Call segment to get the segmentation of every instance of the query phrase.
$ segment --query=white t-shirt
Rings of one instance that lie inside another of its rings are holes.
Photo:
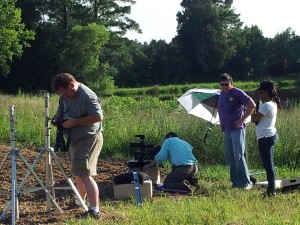
[[[273,101],[269,101],[260,105],[258,112],[259,112],[265,116],[261,117],[256,127],[256,131],[257,139],[263,138],[266,137],[271,137],[275,135],[277,131],[275,127],[277,112],[277,104]]]

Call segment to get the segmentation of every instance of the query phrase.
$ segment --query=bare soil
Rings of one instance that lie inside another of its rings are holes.
[[[48,213],[47,206],[45,189],[40,190],[28,193],[23,193],[19,195],[19,218],[16,222],[20,224],[62,224],[66,219],[79,215],[83,212],[83,208],[70,208],[74,200],[74,193],[71,189],[55,190],[55,198],[64,212],[60,213],[55,206],[52,206],[52,211]],[[37,180],[30,172],[29,168],[25,164],[22,159],[22,155],[31,167],[38,156],[41,156],[33,170],[45,185],[46,180],[45,176],[46,172],[46,156],[47,152],[42,149],[35,149],[27,148],[25,149],[16,150],[16,170],[17,186],[23,181],[26,181],[21,190],[22,192],[33,187],[41,187]],[[100,153],[100,158],[98,162],[98,174],[95,178],[100,190],[100,204],[104,201],[113,201],[113,177],[122,173],[126,172],[126,160],[118,159],[102,159]],[[11,182],[12,172],[12,152],[10,146],[0,145],[0,217],[11,199],[10,195],[12,192]],[[69,171],[70,165],[69,153],[57,153],[58,158],[57,162],[54,157],[51,157],[53,173],[54,187],[70,187],[58,165],[61,165],[69,178],[73,178]],[[11,224],[11,210],[6,210],[5,217],[0,222],[0,224]],[[114,216],[111,212],[103,212],[103,219],[109,219]],[[162,169],[161,173],[162,181],[166,172]],[[154,190],[154,197],[159,195]],[[28,180],[24,177],[29,173]],[[8,192],[8,194],[2,193],[4,191]]]

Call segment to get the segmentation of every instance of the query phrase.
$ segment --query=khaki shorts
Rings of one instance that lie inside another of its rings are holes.
[[[102,148],[103,142],[103,137],[101,132],[99,132],[99,133],[81,140],[73,142],[70,144],[71,148],[71,173],[76,176],[93,176],[97,175],[97,164],[98,158]]]

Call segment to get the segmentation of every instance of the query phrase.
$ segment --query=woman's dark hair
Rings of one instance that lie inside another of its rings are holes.
[[[260,83],[260,88],[259,86],[258,90],[262,90],[267,91],[271,99],[278,104],[280,103],[280,99],[277,94],[277,91],[275,87],[275,82],[271,80],[265,80]]]

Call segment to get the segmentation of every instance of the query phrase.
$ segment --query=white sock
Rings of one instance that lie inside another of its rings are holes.
[[[98,213],[100,211],[99,208],[100,207],[90,207],[90,209],[94,211],[96,213]]]

